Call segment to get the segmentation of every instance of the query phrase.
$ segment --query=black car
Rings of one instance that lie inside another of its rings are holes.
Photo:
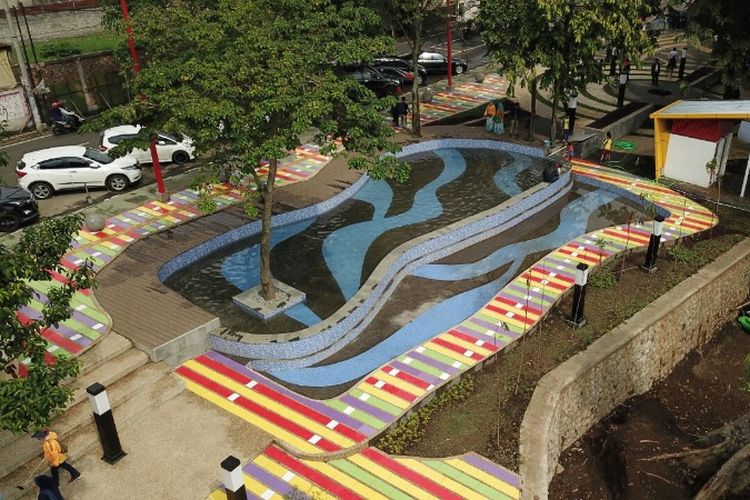
[[[394,68],[409,73],[414,74],[414,68],[412,62],[408,60],[395,57],[379,57],[374,59],[373,64],[374,67],[382,71],[386,68]],[[417,71],[419,78],[419,85],[422,86],[427,84],[427,70],[419,64]]]
[[[380,97],[390,95],[397,95],[401,93],[402,89],[400,80],[394,78],[390,78],[374,68],[365,66],[349,69],[349,75],[354,79]]]
[[[447,57],[439,53],[433,52],[424,52],[419,55],[418,61],[419,65],[423,66],[429,73],[447,74],[448,70],[448,64]],[[452,62],[453,74],[461,74],[468,70],[468,64],[465,60],[458,58],[452,58]]]
[[[398,68],[386,66],[375,67],[378,71],[387,77],[399,81],[403,90],[409,89],[413,84],[414,78],[414,74],[412,73]]]
[[[0,231],[5,232],[11,232],[17,230],[22,224],[30,222],[38,218],[39,215],[37,203],[29,192],[19,187],[15,188],[0,187]]]

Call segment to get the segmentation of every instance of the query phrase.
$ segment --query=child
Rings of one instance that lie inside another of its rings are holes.
[[[567,161],[571,161],[575,156],[575,152],[573,144],[567,141],[565,143],[564,159]]]
[[[600,162],[604,163],[609,162],[613,145],[613,141],[611,133],[607,131],[606,136],[603,142],[603,148],[601,157]]]
[[[490,101],[486,107],[484,116],[486,119],[486,129],[489,133],[493,131],[494,123],[493,121],[496,113],[496,107],[494,102]]]

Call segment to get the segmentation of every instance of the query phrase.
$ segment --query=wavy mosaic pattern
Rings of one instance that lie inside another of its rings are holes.
[[[189,221],[202,215],[197,206],[198,193],[191,189],[172,194],[169,202],[150,201],[138,207],[109,218],[104,229],[99,232],[80,231],[71,242],[71,248],[60,261],[66,268],[75,269],[85,261],[90,260],[96,273],[127,248],[134,241]],[[108,315],[98,304],[89,289],[77,294],[72,301],[73,317],[60,324],[57,328],[49,328],[41,334],[48,340],[48,362],[58,356],[77,356],[90,347],[111,328],[112,321]],[[306,144],[297,149],[293,154],[280,162],[276,183],[282,185],[305,180],[313,176],[330,161],[330,157],[320,154],[316,145]],[[61,283],[65,281],[64,276],[53,272],[54,282],[32,282],[31,286],[36,291],[36,299],[29,305],[16,313],[21,321],[30,321],[39,317],[47,300],[46,293],[55,281]],[[243,194],[239,191],[219,185],[216,200],[217,208],[221,209],[241,201]],[[20,372],[25,375],[28,359],[23,361]],[[266,169],[260,169],[262,175],[268,174]]]
[[[384,430],[439,387],[470,370],[529,331],[560,297],[573,286],[575,265],[583,262],[593,268],[615,253],[647,245],[651,227],[651,221],[607,228],[580,236],[555,250],[515,278],[470,318],[401,355],[371,373],[355,386],[338,397],[322,402],[304,397],[213,351],[185,363],[176,370],[185,379],[189,389],[271,434],[287,451],[274,452],[276,457],[298,462],[293,456],[317,456],[326,460],[367,441]],[[672,191],[657,184],[579,160],[572,170],[581,181],[614,189],[637,199],[653,203],[659,209],[670,213],[665,223],[664,240],[671,240],[705,230],[719,222],[712,212]],[[247,483],[253,495],[270,498],[274,495],[283,495],[296,473],[279,469],[279,459],[267,460],[267,450],[245,469]],[[347,480],[336,467],[321,474],[334,483],[314,483],[329,495],[339,496]],[[324,468],[338,460],[344,462],[362,455],[364,451],[343,459],[321,461],[301,460],[305,464]],[[493,474],[468,475],[470,479],[486,484],[488,480],[505,481],[499,471]],[[413,493],[400,490],[400,496],[413,497]],[[274,472],[280,482],[269,477]],[[448,474],[447,479],[458,480],[455,476]],[[441,496],[428,491],[425,495]]]

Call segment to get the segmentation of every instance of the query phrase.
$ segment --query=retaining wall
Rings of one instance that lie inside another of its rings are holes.
[[[620,404],[631,397],[648,391],[655,382],[667,376],[689,351],[708,342],[721,324],[737,312],[732,310],[747,297],[750,290],[750,239],[746,239],[651,304],[627,321],[596,341],[585,351],[574,356],[541,379],[536,388],[523,420],[520,431],[522,499],[545,499],[548,495],[548,486],[555,473],[561,453],[581,436],[594,424],[606,416]]]

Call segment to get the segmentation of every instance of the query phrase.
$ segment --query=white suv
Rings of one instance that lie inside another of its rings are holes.
[[[156,149],[160,163],[173,162],[177,164],[182,164],[194,158],[194,148],[192,140],[182,134],[177,134],[158,133]],[[106,152],[118,145],[122,141],[135,138],[141,129],[139,125],[124,125],[107,129],[100,134],[100,150]],[[127,155],[134,157],[141,163],[152,163],[150,149],[134,149]]]
[[[51,197],[55,191],[88,187],[98,187],[105,186],[112,191],[119,192],[141,179],[141,170],[138,161],[131,157],[112,159],[105,153],[81,146],[66,146],[52,148],[26,153],[18,163],[16,171],[19,181],[19,186],[29,191],[38,199],[45,199]]]

